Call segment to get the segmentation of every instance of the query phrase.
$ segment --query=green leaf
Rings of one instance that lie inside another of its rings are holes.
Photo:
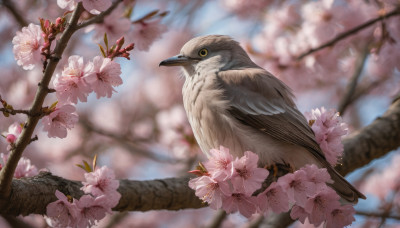
[[[168,15],[169,13],[169,11],[165,11],[159,14],[160,17],[164,17]]]
[[[92,162],[93,166],[92,164],[93,172],[95,170],[97,162],[97,155],[96,153],[93,159],[93,164]]]
[[[152,11],[141,18],[142,19],[136,20],[139,21],[143,21],[151,18],[156,15],[158,15],[156,14],[160,11],[159,10],[155,10],[153,11]]]
[[[105,32],[104,37],[103,39],[106,47],[107,53],[109,49],[108,42],[107,34]]]
[[[105,59],[107,57],[106,53],[103,47],[99,44],[98,45],[103,56]]]
[[[84,166],[79,164],[77,164],[75,165],[81,168],[86,171]]]
[[[92,172],[93,171],[88,163],[84,160],[83,161],[83,162],[85,166],[85,170],[88,172]]]
[[[58,103],[58,101],[55,102],[51,105],[49,109],[52,110],[55,108]]]

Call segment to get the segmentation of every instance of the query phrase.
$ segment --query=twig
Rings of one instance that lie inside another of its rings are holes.
[[[14,16],[15,20],[19,23],[20,27],[26,27],[28,24],[22,16],[15,7],[12,1],[6,0],[2,0],[2,2],[1,4],[10,11],[10,13]]]
[[[227,213],[225,211],[220,209],[220,210],[217,211],[212,219],[211,223],[205,227],[210,228],[217,228],[221,227],[221,226],[223,222],[226,218],[227,217]]]
[[[12,115],[21,114],[25,114],[29,116],[30,114],[29,110],[22,110],[12,109],[4,108],[0,108],[0,112],[7,113]]]
[[[170,158],[166,156],[160,154],[156,154],[148,150],[146,150],[134,144],[135,140],[130,139],[123,135],[118,135],[98,128],[92,125],[89,121],[84,118],[81,117],[79,122],[80,122],[82,126],[88,130],[89,130],[96,133],[110,138],[114,140],[119,143],[119,145],[123,147],[129,151],[130,152],[153,160],[159,162],[177,163],[181,161],[179,160]]]
[[[333,45],[339,41],[351,35],[355,34],[361,30],[362,30],[372,25],[377,22],[381,21],[393,16],[398,15],[400,14],[400,9],[396,7],[396,9],[390,12],[389,13],[370,20],[354,28],[340,34],[331,40],[315,48],[313,48],[302,54],[297,57],[297,60],[300,60],[306,56],[310,54],[325,48]]]
[[[81,1],[77,6],[70,19],[68,26],[61,36],[59,41],[55,47],[53,55],[59,58],[51,58],[44,72],[43,77],[39,85],[32,105],[29,112],[32,113],[38,113],[41,111],[44,100],[48,92],[48,86],[61,56],[67,45],[69,40],[74,32],[77,30],[76,26],[83,9]],[[8,161],[2,169],[0,173],[0,198],[6,198],[9,196],[14,172],[24,150],[31,141],[32,134],[41,116],[33,116],[28,116],[28,118],[20,136],[15,144],[15,147],[10,152]]]
[[[98,15],[94,17],[90,18],[90,19],[77,25],[77,29],[80,29],[89,25],[96,23],[101,23],[104,19],[104,17],[110,14],[118,5],[118,4],[122,2],[122,0],[117,0],[105,11],[104,11]]]
[[[370,217],[380,218],[385,217],[390,218],[388,219],[393,219],[400,220],[400,216],[396,215],[386,215],[382,213],[378,212],[368,212],[360,211],[356,211],[356,214],[359,215]]]
[[[363,69],[365,64],[366,58],[368,54],[368,48],[364,47],[360,54],[360,55],[356,64],[355,63],[356,66],[355,71],[345,90],[345,94],[344,95],[340,101],[338,107],[338,111],[342,116],[346,109],[351,103],[352,99],[351,99],[354,93]]]

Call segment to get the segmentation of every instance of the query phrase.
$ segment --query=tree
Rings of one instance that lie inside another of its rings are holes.
[[[268,225],[272,227],[286,226],[292,223],[289,213],[267,216],[255,216],[249,221],[237,214],[228,216],[222,211],[215,212],[199,199],[188,185],[189,180],[195,178],[187,173],[198,162],[207,160],[198,148],[183,110],[180,92],[182,84],[177,71],[157,67],[160,61],[179,52],[179,48],[193,36],[210,33],[225,33],[240,41],[256,62],[273,73],[294,89],[300,110],[306,111],[322,106],[337,109],[349,127],[351,133],[343,138],[344,152],[339,165],[335,167],[343,176],[353,171],[353,183],[369,197],[362,205],[369,205],[369,210],[356,206],[356,224],[382,225],[398,221],[400,214],[398,171],[396,161],[400,158],[395,150],[400,146],[400,74],[400,41],[399,24],[400,6],[397,1],[264,1],[163,1],[105,0],[94,2],[86,0],[32,1],[14,1],[4,0],[0,2],[3,22],[0,27],[3,77],[0,89],[3,116],[0,123],[4,138],[0,143],[2,154],[0,178],[0,208],[3,226],[20,227],[45,225],[44,214],[51,218],[48,206],[58,202],[50,211],[65,209],[71,202],[76,207],[64,215],[67,222],[71,217],[84,218],[69,224],[86,227],[100,220],[99,227],[123,227],[129,224],[156,226],[163,224],[219,227],[247,223],[251,226]],[[91,166],[88,161],[80,165],[85,171],[74,165],[82,160],[92,160],[97,155],[98,159]],[[104,180],[108,183],[99,188],[97,180]],[[380,162],[371,163],[374,159],[386,156]],[[144,214],[128,213],[132,211],[149,211]],[[119,212],[104,217],[111,210]],[[378,204],[371,202],[374,198],[379,200]],[[159,211],[164,209],[178,212]]]

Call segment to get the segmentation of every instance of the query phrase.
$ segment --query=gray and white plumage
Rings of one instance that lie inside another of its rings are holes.
[[[160,65],[169,66],[182,66],[185,77],[185,83],[182,90],[184,106],[196,139],[203,152],[207,154],[212,148],[227,147],[234,156],[242,156],[244,152],[249,150],[259,154],[260,166],[276,164],[288,164],[297,170],[307,164],[315,164],[319,167],[326,167],[334,182],[332,186],[343,199],[356,203],[359,198],[366,198],[363,194],[358,191],[339,174],[331,166],[326,160],[305,118],[298,110],[293,100],[294,96],[289,88],[282,82],[267,71],[255,64],[237,42],[227,36],[217,35],[210,35],[195,38],[186,43],[182,48],[180,54],[161,62]],[[207,52],[205,56],[201,55]]]

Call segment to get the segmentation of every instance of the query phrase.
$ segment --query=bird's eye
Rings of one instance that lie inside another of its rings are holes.
[[[200,57],[204,57],[207,56],[208,52],[208,50],[204,48],[202,49],[198,52],[198,54]]]

